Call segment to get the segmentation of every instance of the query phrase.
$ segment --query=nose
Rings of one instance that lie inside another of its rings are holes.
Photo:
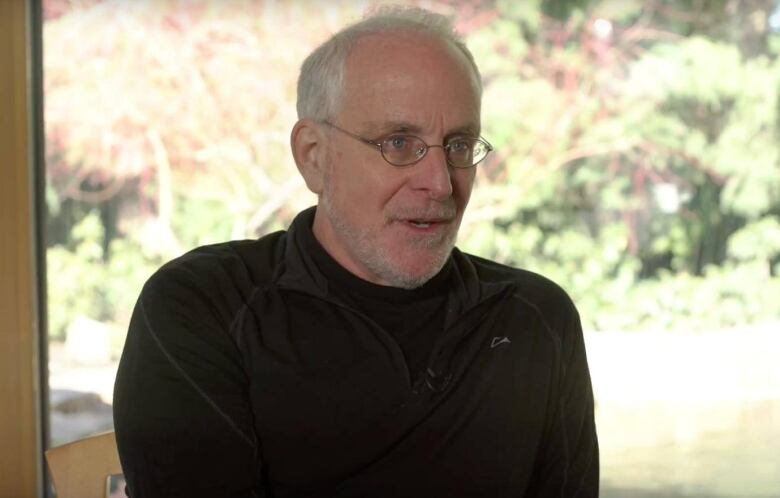
[[[453,188],[450,167],[447,163],[445,151],[441,145],[434,145],[429,147],[425,157],[413,166],[414,176],[412,186],[417,190],[427,191],[429,197],[434,200],[441,201],[450,197],[453,192]]]

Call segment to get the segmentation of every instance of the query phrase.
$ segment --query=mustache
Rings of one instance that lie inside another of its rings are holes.
[[[454,200],[450,200],[440,203],[431,204],[426,206],[414,207],[407,207],[395,209],[389,218],[397,220],[450,220],[455,218],[457,214],[457,209]]]

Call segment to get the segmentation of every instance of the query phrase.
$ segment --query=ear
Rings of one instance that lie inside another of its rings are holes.
[[[310,191],[318,195],[322,192],[326,170],[326,137],[320,125],[310,119],[301,119],[293,127],[290,138],[293,157],[297,167]]]

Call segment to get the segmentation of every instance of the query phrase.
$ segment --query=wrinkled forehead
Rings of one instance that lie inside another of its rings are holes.
[[[390,30],[382,32],[364,35],[356,40],[346,59],[346,68],[347,75],[355,69],[373,62],[380,69],[387,67],[391,62],[397,62],[396,58],[410,63],[409,70],[419,72],[428,69],[421,64],[429,57],[435,59],[448,61],[461,67],[464,76],[472,85],[476,94],[481,94],[479,78],[465,54],[453,43],[436,38],[429,34],[407,30]]]
[[[477,77],[465,55],[455,46],[426,34],[409,31],[390,31],[365,36],[358,39],[346,60],[342,111],[349,113],[363,113],[369,116],[376,114],[398,113],[419,114],[423,120],[426,114],[457,121],[479,121],[480,103],[480,92]],[[389,120],[406,116],[386,116]]]

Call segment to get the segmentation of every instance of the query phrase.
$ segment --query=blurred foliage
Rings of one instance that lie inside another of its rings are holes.
[[[47,254],[49,328],[50,338],[63,339],[69,325],[76,317],[83,316],[96,320],[126,324],[142,285],[152,272],[164,262],[159,256],[145,254],[140,245],[131,237],[125,237],[112,241],[107,252],[103,249],[104,231],[98,211],[91,211],[73,227],[70,243],[48,247]]]
[[[544,274],[570,291],[589,330],[708,329],[780,318],[780,236],[780,36],[769,29],[768,19],[776,2],[767,0],[701,2],[661,0],[474,1],[441,0],[416,3],[454,16],[480,66],[484,77],[483,132],[498,151],[480,170],[458,243],[465,250]],[[49,223],[49,298],[51,333],[59,337],[76,314],[123,324],[145,277],[160,263],[194,246],[282,229],[301,208],[313,202],[290,159],[287,136],[295,120],[294,96],[298,65],[315,44],[360,15],[369,2],[238,1],[147,2],[47,0],[44,55]]]
[[[578,303],[588,328],[605,330],[668,329],[707,329],[780,318],[778,275],[777,217],[780,212],[780,63],[765,21],[775,2],[656,2],[603,2],[570,2],[566,16],[545,16],[543,8],[497,1],[497,20],[470,34],[469,40],[486,82],[484,109],[485,135],[494,140],[502,162],[484,167],[461,239],[461,247],[547,275],[563,285]],[[750,24],[737,24],[733,19],[750,18]]]

